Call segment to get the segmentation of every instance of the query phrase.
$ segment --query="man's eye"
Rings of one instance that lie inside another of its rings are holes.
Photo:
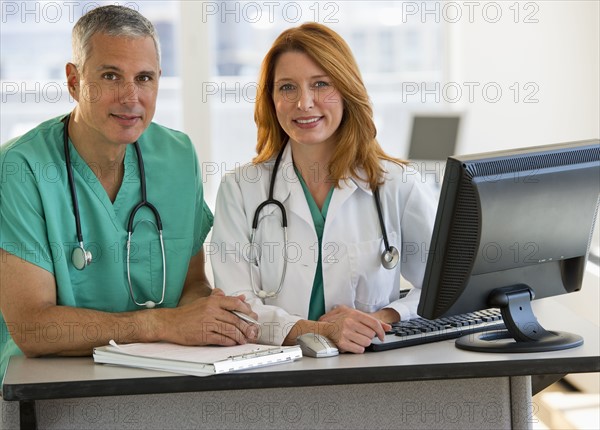
[[[152,80],[152,77],[147,75],[143,75],[139,77],[138,76],[138,81],[141,82],[148,82]]]
[[[102,75],[103,79],[110,80],[116,80],[117,78],[116,74],[112,73],[106,73]]]

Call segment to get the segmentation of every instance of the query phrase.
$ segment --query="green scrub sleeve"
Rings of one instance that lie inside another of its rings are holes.
[[[192,255],[196,255],[201,250],[205,240],[213,225],[214,216],[204,199],[203,187],[201,170],[195,150],[194,155],[196,167],[196,209],[195,228],[194,235],[195,239],[193,248]]]
[[[44,211],[38,185],[39,181],[51,180],[47,177],[41,174],[43,166],[31,166],[29,162],[21,156],[19,151],[9,149],[0,152],[0,247],[9,253],[53,273],[53,265],[48,238]]]

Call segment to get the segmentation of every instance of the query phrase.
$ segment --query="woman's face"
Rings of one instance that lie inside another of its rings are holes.
[[[287,52],[280,55],[275,65],[273,99],[278,120],[281,126],[288,136],[292,145],[335,145],[335,140],[334,136],[342,120],[344,106],[341,95],[335,88],[329,76],[307,55],[301,52]]]

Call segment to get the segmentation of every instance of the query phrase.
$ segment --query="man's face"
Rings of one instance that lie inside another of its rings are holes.
[[[82,136],[95,145],[125,145],[135,142],[148,126],[154,116],[160,73],[156,49],[151,37],[139,38],[115,37],[100,33],[91,37],[91,49],[82,70],[78,70],[72,65],[67,69],[69,85],[74,87],[72,94],[78,103],[75,113],[75,125]]]

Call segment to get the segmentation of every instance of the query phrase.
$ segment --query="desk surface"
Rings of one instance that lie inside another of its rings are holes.
[[[167,393],[326,385],[490,377],[595,372],[600,371],[600,343],[598,326],[580,317],[558,303],[558,299],[544,299],[533,303],[534,310],[540,322],[546,329],[568,331],[581,335],[584,339],[583,347],[547,353],[509,354],[479,353],[456,349],[452,340],[382,352],[359,354],[343,354],[336,357],[317,359],[306,357],[296,362],[241,372],[207,377],[182,376],[169,373],[94,364],[92,357],[76,358],[48,358],[28,359],[24,357],[11,357],[2,388],[3,399],[9,401],[35,400],[97,396]]]

